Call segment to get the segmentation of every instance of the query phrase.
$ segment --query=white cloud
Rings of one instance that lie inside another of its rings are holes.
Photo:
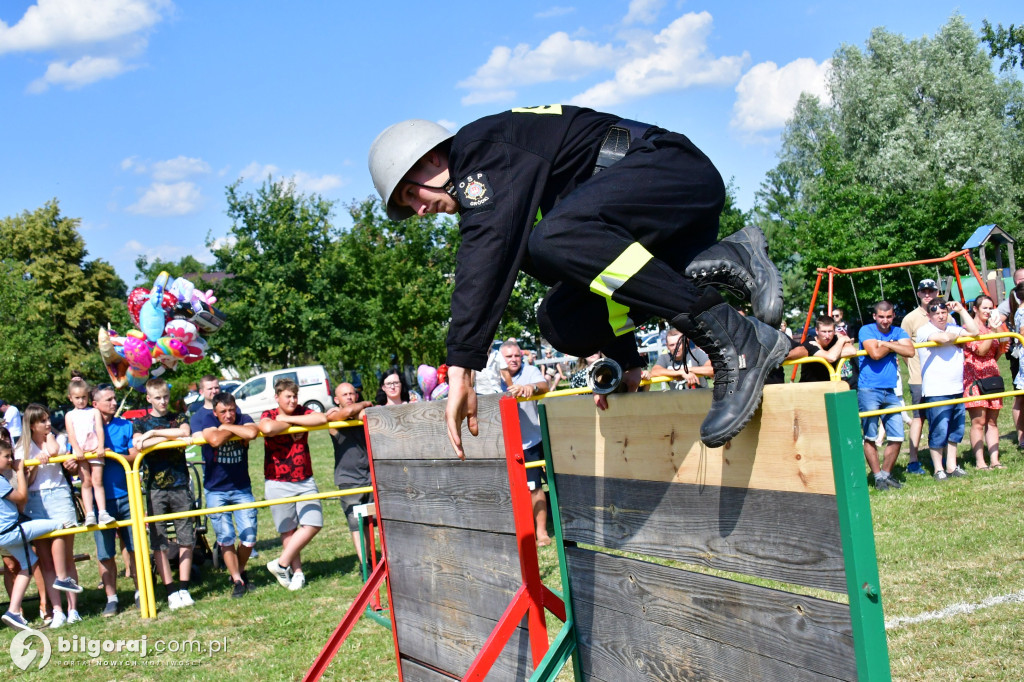
[[[38,0],[37,4],[28,8],[22,18],[11,27],[0,20],[0,53],[60,49],[75,45],[89,45],[130,36],[151,27],[160,21],[164,13],[174,5],[168,0]]]
[[[100,80],[112,78],[137,67],[123,63],[118,57],[99,57],[85,56],[70,64],[65,61],[50,62],[44,75],[30,83],[27,89],[29,93],[38,94],[45,92],[51,85],[64,86],[68,89],[77,89]]]
[[[171,0],[39,0],[36,4],[29,7],[17,23],[10,25],[0,20],[0,54],[24,52],[59,52],[61,58],[50,62],[44,75],[30,83],[28,91],[36,94],[45,92],[52,84],[74,89],[133,70],[137,65],[128,62],[144,52],[148,43],[146,34],[174,9]]]
[[[211,250],[216,250],[225,247],[234,246],[237,242],[237,238],[233,235],[227,235],[229,236],[215,238],[210,245]]]
[[[253,161],[241,170],[239,174],[241,178],[262,182],[269,176],[279,175],[280,169],[276,166],[271,164],[263,165]]]
[[[186,215],[199,209],[202,196],[197,184],[190,182],[164,183],[154,182],[143,194],[137,203],[127,206],[126,210],[131,213],[153,216],[171,216]]]
[[[445,119],[441,119],[437,121],[437,123],[450,131],[457,131],[460,126],[455,122]]]
[[[344,182],[341,176],[329,174],[318,176],[311,175],[302,171],[297,171],[291,178],[294,182],[297,190],[304,193],[322,193],[343,186]]]
[[[145,255],[150,262],[158,258],[164,261],[177,261],[187,255],[191,255],[201,262],[211,264],[216,260],[205,245],[186,246],[178,244],[162,244],[154,246],[148,246],[137,240],[133,239],[126,242],[116,254],[121,258],[132,260],[141,255]]]
[[[629,99],[704,84],[731,84],[737,81],[749,57],[747,53],[736,56],[715,57],[708,51],[707,38],[711,31],[712,16],[707,12],[685,14],[656,34],[646,29],[632,29],[620,32],[615,41],[607,43],[572,38],[565,32],[554,32],[535,47],[525,44],[495,47],[484,64],[472,75],[458,83],[458,87],[469,91],[461,100],[464,105],[514,100],[517,94],[515,87],[555,81],[574,81],[601,71],[614,71],[614,78],[599,83],[569,101],[586,106],[610,106]],[[654,21],[664,2],[660,0],[634,0],[622,24]]]
[[[649,24],[655,21],[658,13],[664,4],[664,0],[631,0],[627,14],[623,20],[623,24],[628,26],[637,23]]]
[[[564,32],[557,32],[544,39],[535,49],[524,43],[512,48],[505,46],[494,47],[487,61],[472,76],[458,83],[458,87],[472,90],[463,100],[464,104],[480,103],[514,96],[513,86],[565,80],[575,80],[598,69],[611,67],[620,56],[620,50],[610,45],[600,45],[593,42],[572,39]]]
[[[739,56],[715,57],[708,52],[706,42],[711,29],[712,17],[706,12],[687,14],[677,19],[646,43],[644,51],[621,64],[616,70],[614,79],[602,82],[571,99],[570,103],[593,107],[608,107],[627,100],[667,91],[679,90],[696,85],[728,84],[736,81],[749,57],[747,53]],[[636,47],[641,44],[634,40],[631,45]]]
[[[261,164],[254,161],[243,168],[239,175],[241,179],[261,183],[270,177],[274,182],[283,181],[294,183],[296,190],[303,193],[323,193],[343,186],[348,183],[342,176],[333,174],[315,175],[299,170],[287,175],[281,172],[278,166],[271,164]]]
[[[146,172],[146,165],[140,162],[137,156],[133,156],[123,159],[120,165],[121,169],[126,171],[131,170],[137,173],[142,173]]]
[[[743,131],[756,132],[783,127],[790,117],[801,93],[806,92],[817,97],[826,103],[830,100],[827,88],[828,73],[831,68],[831,59],[818,64],[810,58],[800,58],[780,68],[773,62],[763,62],[752,67],[740,80],[736,87],[737,98],[733,110],[732,126]]]
[[[575,7],[553,6],[546,10],[535,13],[534,18],[541,19],[553,18],[566,15],[575,12],[576,8]]]
[[[176,158],[157,162],[152,165],[152,171],[154,180],[162,182],[168,182],[182,180],[192,175],[210,173],[210,165],[201,159],[182,156]]]

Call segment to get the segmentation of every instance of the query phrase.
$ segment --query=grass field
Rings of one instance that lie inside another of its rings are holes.
[[[53,647],[52,659],[43,671],[21,672],[7,655],[14,631],[0,629],[0,669],[11,678],[66,680],[290,680],[303,676],[361,586],[358,563],[337,501],[325,501],[326,526],[303,554],[308,586],[295,594],[279,586],[262,566],[281,552],[268,510],[260,510],[259,554],[248,571],[258,589],[241,600],[231,599],[226,575],[207,564],[192,591],[197,606],[170,613],[161,587],[157,587],[159,617],[143,622],[132,607],[110,620],[97,615],[104,605],[94,561],[79,563],[83,592],[80,609],[86,620],[73,626],[46,631]],[[926,476],[909,476],[902,490],[870,495],[886,619],[909,618],[959,604],[975,604],[999,595],[1015,595],[1017,599],[968,613],[889,627],[888,634],[893,680],[1023,680],[1024,604],[1024,552],[1022,548],[1022,495],[1024,491],[1024,459],[1011,440],[1003,439],[1005,471],[975,471],[970,455],[964,462],[970,477],[939,483]],[[357,682],[397,679],[391,631],[363,618],[338,654],[324,679]],[[96,658],[80,651],[60,652],[58,641],[146,639],[149,653],[144,659],[133,653],[100,653]],[[322,491],[333,490],[333,457],[326,433],[311,434],[316,478]],[[547,584],[560,588],[555,548],[541,549],[541,572]],[[184,639],[207,645],[215,640],[222,650],[213,656],[198,651],[156,652],[158,640],[169,650]],[[262,481],[262,446],[257,440],[251,448],[253,481]],[[131,581],[118,580],[121,605],[132,604]],[[96,554],[91,536],[79,536],[75,551]],[[1001,413],[1001,433],[1011,434],[1009,406]],[[36,617],[37,602],[29,600],[25,610],[28,617]],[[896,474],[903,480],[904,448]],[[565,671],[559,679],[572,679]]]

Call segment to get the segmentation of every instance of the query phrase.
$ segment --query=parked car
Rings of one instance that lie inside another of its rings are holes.
[[[332,405],[332,391],[327,373],[323,366],[316,365],[282,369],[260,374],[250,378],[237,387],[233,393],[240,413],[246,414],[258,421],[263,412],[277,406],[274,390],[276,382],[285,378],[293,379],[299,386],[298,403],[316,412],[322,412]]]

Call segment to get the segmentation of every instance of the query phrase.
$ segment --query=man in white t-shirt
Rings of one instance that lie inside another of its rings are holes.
[[[978,334],[978,325],[958,301],[947,302],[940,297],[934,299],[928,307],[928,322],[918,329],[915,343],[933,342],[941,344],[935,347],[923,347],[918,350],[921,364],[922,388],[922,397],[925,403],[938,402],[963,397],[963,374],[964,358],[963,347],[953,342],[960,336]],[[966,476],[966,472],[956,462],[957,445],[963,440],[965,425],[965,410],[963,402],[926,409],[926,414],[929,425],[929,444],[936,480]],[[949,311],[960,313],[963,327],[949,322]],[[945,468],[943,464],[943,451],[945,451]]]
[[[912,342],[916,341],[918,330],[928,322],[928,308],[939,293],[935,279],[926,278],[918,281],[917,294],[920,304],[904,317],[901,326]],[[909,431],[909,460],[906,470],[908,474],[928,474],[919,461],[918,451],[923,428],[923,410],[915,410],[910,413],[911,421]],[[922,403],[920,357],[916,354],[909,358],[905,358],[909,374],[909,385],[912,405]]]
[[[3,424],[8,430],[11,436],[12,442],[16,442],[22,435],[22,416],[18,408],[6,402],[4,399],[0,398],[0,414],[2,417]]]
[[[507,365],[507,370],[502,371],[501,389],[512,396],[525,398],[546,393],[549,389],[548,383],[541,372],[536,366],[524,363],[522,352],[516,341],[511,339],[500,346],[501,355]],[[519,404],[519,417],[525,462],[543,460],[542,440],[536,402],[526,401]],[[547,499],[542,486],[545,479],[542,468],[527,468],[527,477],[536,526],[536,538],[540,546],[550,545],[551,540],[547,531]]]

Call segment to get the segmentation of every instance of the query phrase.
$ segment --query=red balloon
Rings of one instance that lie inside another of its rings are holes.
[[[149,290],[141,287],[132,290],[129,294],[127,300],[127,304],[130,315],[137,328],[139,325],[139,315],[143,304],[147,301],[149,294]]]

